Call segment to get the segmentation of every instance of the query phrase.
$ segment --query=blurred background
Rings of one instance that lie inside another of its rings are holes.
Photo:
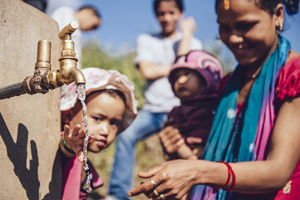
[[[139,109],[143,103],[143,93],[144,81],[139,72],[135,67],[133,62],[135,54],[134,50],[136,37],[142,33],[155,33],[160,30],[153,11],[153,0],[71,0],[48,0],[48,6],[46,12],[50,17],[54,10],[61,6],[69,6],[75,10],[84,5],[91,5],[95,7],[100,11],[102,19],[102,23],[101,27],[94,31],[88,32],[82,32],[82,41],[83,45],[82,58],[82,67],[98,67],[106,69],[115,69],[128,76],[135,84],[136,89],[135,93],[139,103]],[[228,72],[234,69],[236,65],[236,61],[230,51],[218,39],[218,26],[216,22],[215,5],[215,1],[199,0],[185,0],[185,17],[193,16],[197,27],[194,36],[202,41],[205,50],[217,56],[221,61],[224,67],[224,71]],[[154,135],[144,141],[139,142],[137,146],[137,162],[135,170],[135,185],[139,185],[141,181],[136,175],[139,171],[146,170],[158,164],[162,163],[165,159],[158,138]],[[109,176],[113,162],[115,145],[113,144],[98,155],[89,153],[89,156],[104,182],[104,186],[94,192],[88,199],[99,199],[107,195]],[[286,25],[283,34],[292,44],[293,49],[300,52],[300,42],[299,38],[300,28],[300,14],[286,18]],[[134,198],[143,200],[148,198],[142,196]]]

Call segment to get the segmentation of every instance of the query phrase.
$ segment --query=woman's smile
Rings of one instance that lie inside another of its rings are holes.
[[[234,53],[235,57],[240,57],[248,55],[249,51],[250,53],[251,47],[244,47],[240,48],[236,47],[232,47],[230,48],[233,53]]]

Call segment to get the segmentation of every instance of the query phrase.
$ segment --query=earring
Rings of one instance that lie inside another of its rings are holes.
[[[277,26],[277,29],[278,33],[282,31],[283,30],[283,26],[282,22],[278,28]]]

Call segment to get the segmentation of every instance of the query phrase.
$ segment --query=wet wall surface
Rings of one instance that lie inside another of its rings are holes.
[[[58,149],[58,145],[60,138],[60,133],[59,88],[44,95],[40,94],[30,95],[26,94],[8,99],[0,100],[0,154],[1,166],[0,175],[1,179],[0,186],[0,199],[28,199],[32,200],[41,199],[49,200],[60,199],[61,193],[61,179],[60,156]],[[43,13],[33,7],[18,0],[0,0],[0,87],[2,87],[24,81],[25,77],[33,75],[37,54],[37,44],[39,40],[50,40],[52,44],[51,59],[52,69],[58,69],[59,65],[58,61],[60,54],[60,41],[57,36],[58,32],[58,27],[55,21]]]

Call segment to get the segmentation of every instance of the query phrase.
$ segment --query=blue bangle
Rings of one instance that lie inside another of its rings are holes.
[[[71,154],[76,154],[73,150],[68,148],[66,145],[64,138],[63,141],[63,146],[66,151]]]

